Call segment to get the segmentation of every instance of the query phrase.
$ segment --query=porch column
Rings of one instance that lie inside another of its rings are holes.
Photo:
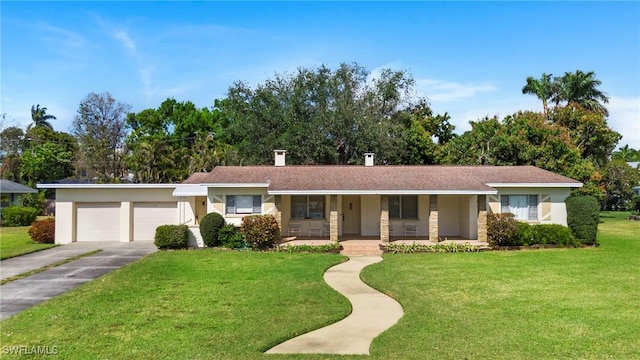
[[[488,241],[487,234],[487,208],[486,195],[477,195],[477,207],[478,211],[477,216],[477,232],[478,230],[477,239],[479,241],[486,242]]]
[[[330,220],[329,218],[330,224],[330,240],[337,242],[338,240],[338,214],[337,195],[330,195]]]
[[[389,202],[388,195],[381,195],[380,227],[380,238],[382,243],[388,243],[390,239],[389,238]]]
[[[275,218],[279,227],[281,235],[283,230],[282,223],[282,196],[280,195],[275,195],[274,197],[274,201],[275,211],[273,215]]]
[[[435,242],[439,242],[438,215],[438,195],[430,195],[429,198],[430,202],[429,223],[429,240]]]

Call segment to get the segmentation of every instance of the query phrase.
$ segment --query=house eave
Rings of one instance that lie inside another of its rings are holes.
[[[157,189],[176,188],[179,184],[54,184],[52,183],[48,184],[37,184],[37,188],[42,189]]]
[[[270,190],[267,194],[274,195],[485,195],[498,194],[497,190]]]
[[[199,185],[210,188],[258,188],[262,187],[266,188],[270,187],[268,183],[203,183]]]
[[[583,183],[487,183],[488,186],[496,188],[507,187],[512,187],[535,188],[568,188],[566,187],[573,188],[583,187]]]

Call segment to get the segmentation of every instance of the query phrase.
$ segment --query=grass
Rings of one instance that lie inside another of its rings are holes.
[[[463,253],[384,254],[385,261],[366,268],[361,276],[365,281],[397,299],[404,307],[405,317],[375,340],[371,349],[373,359],[569,359],[638,358],[640,348],[640,221],[626,221],[626,213],[604,213],[599,235],[599,248]],[[339,255],[202,251],[175,251],[157,253],[6,320],[1,323],[0,344],[8,346],[56,346],[61,359],[108,358],[159,359],[169,358],[226,359],[286,358],[291,359],[340,359],[344,356],[304,355],[263,355],[263,351],[284,340],[335,321],[349,314],[349,303],[321,281],[324,270],[344,260]]]
[[[365,269],[361,277],[368,283],[397,299],[404,307],[405,315],[396,325],[374,341],[371,352],[380,358],[427,359],[600,359],[607,358],[624,359],[639,358],[640,351],[640,222],[626,221],[627,213],[604,213],[599,229],[600,248],[445,254],[385,255],[385,261]]]
[[[23,227],[0,227],[0,260],[1,260],[38,251],[53,247],[58,245],[52,244],[43,244],[35,243],[30,237],[27,232],[30,226],[25,226]]]
[[[287,339],[334,322],[346,316],[350,311],[350,303],[322,281],[324,270],[346,259],[340,255],[328,254],[307,254],[265,253],[203,250],[159,252],[40,305],[18,314],[1,322],[0,343],[6,346],[56,346],[60,358],[71,359],[107,358],[130,359],[242,359],[261,358],[265,350]]]

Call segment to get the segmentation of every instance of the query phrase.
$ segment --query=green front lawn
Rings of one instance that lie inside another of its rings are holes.
[[[374,341],[371,357],[379,359],[461,359],[508,358],[512,359],[637,358],[640,350],[640,221],[627,221],[624,213],[604,213],[598,248],[443,254],[385,254],[385,261],[366,268],[362,275],[364,280],[394,297],[404,306],[405,314],[399,323]],[[0,332],[2,345],[56,346],[61,359],[102,358],[191,358],[195,359],[310,358],[306,355],[262,355],[263,351],[288,338],[347,316],[350,307],[347,301],[322,282],[323,270],[345,259],[337,255],[201,251],[160,252],[2,322]],[[343,358],[339,356],[310,356],[314,358]]]
[[[30,226],[23,227],[0,227],[0,260],[38,251],[57,246],[53,244],[41,244],[33,242],[27,232]]]
[[[626,221],[628,213],[603,213],[599,234],[600,247],[593,249],[569,249],[448,254],[442,255],[385,255],[385,261],[365,269],[362,276],[366,282],[397,299],[404,306],[405,314],[399,323],[374,341],[371,352],[383,358],[422,359],[560,359],[630,359],[640,357],[640,221]]]

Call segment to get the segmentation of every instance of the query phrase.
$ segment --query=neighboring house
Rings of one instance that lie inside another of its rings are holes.
[[[444,238],[486,241],[486,213],[512,212],[520,220],[532,223],[553,223],[566,225],[566,208],[564,202],[572,189],[583,185],[578,181],[531,166],[373,166],[373,154],[366,154],[365,166],[286,166],[284,150],[277,150],[274,166],[220,166],[207,173],[195,173],[181,184],[75,185],[63,184],[43,184],[38,187],[55,188],[57,201],[56,242],[103,240],[124,241],[152,240],[155,227],[162,224],[188,224],[193,232],[192,241],[201,244],[197,228],[199,220],[208,212],[217,212],[223,215],[227,222],[239,226],[244,216],[252,214],[273,214],[282,228],[282,235],[321,236],[335,240],[359,238],[378,238],[385,243],[397,236],[436,240]]]
[[[9,180],[1,179],[0,182],[0,196],[1,202],[0,207],[6,207],[12,205],[23,206],[23,198],[26,194],[35,193],[39,192],[37,190],[32,188]]]

